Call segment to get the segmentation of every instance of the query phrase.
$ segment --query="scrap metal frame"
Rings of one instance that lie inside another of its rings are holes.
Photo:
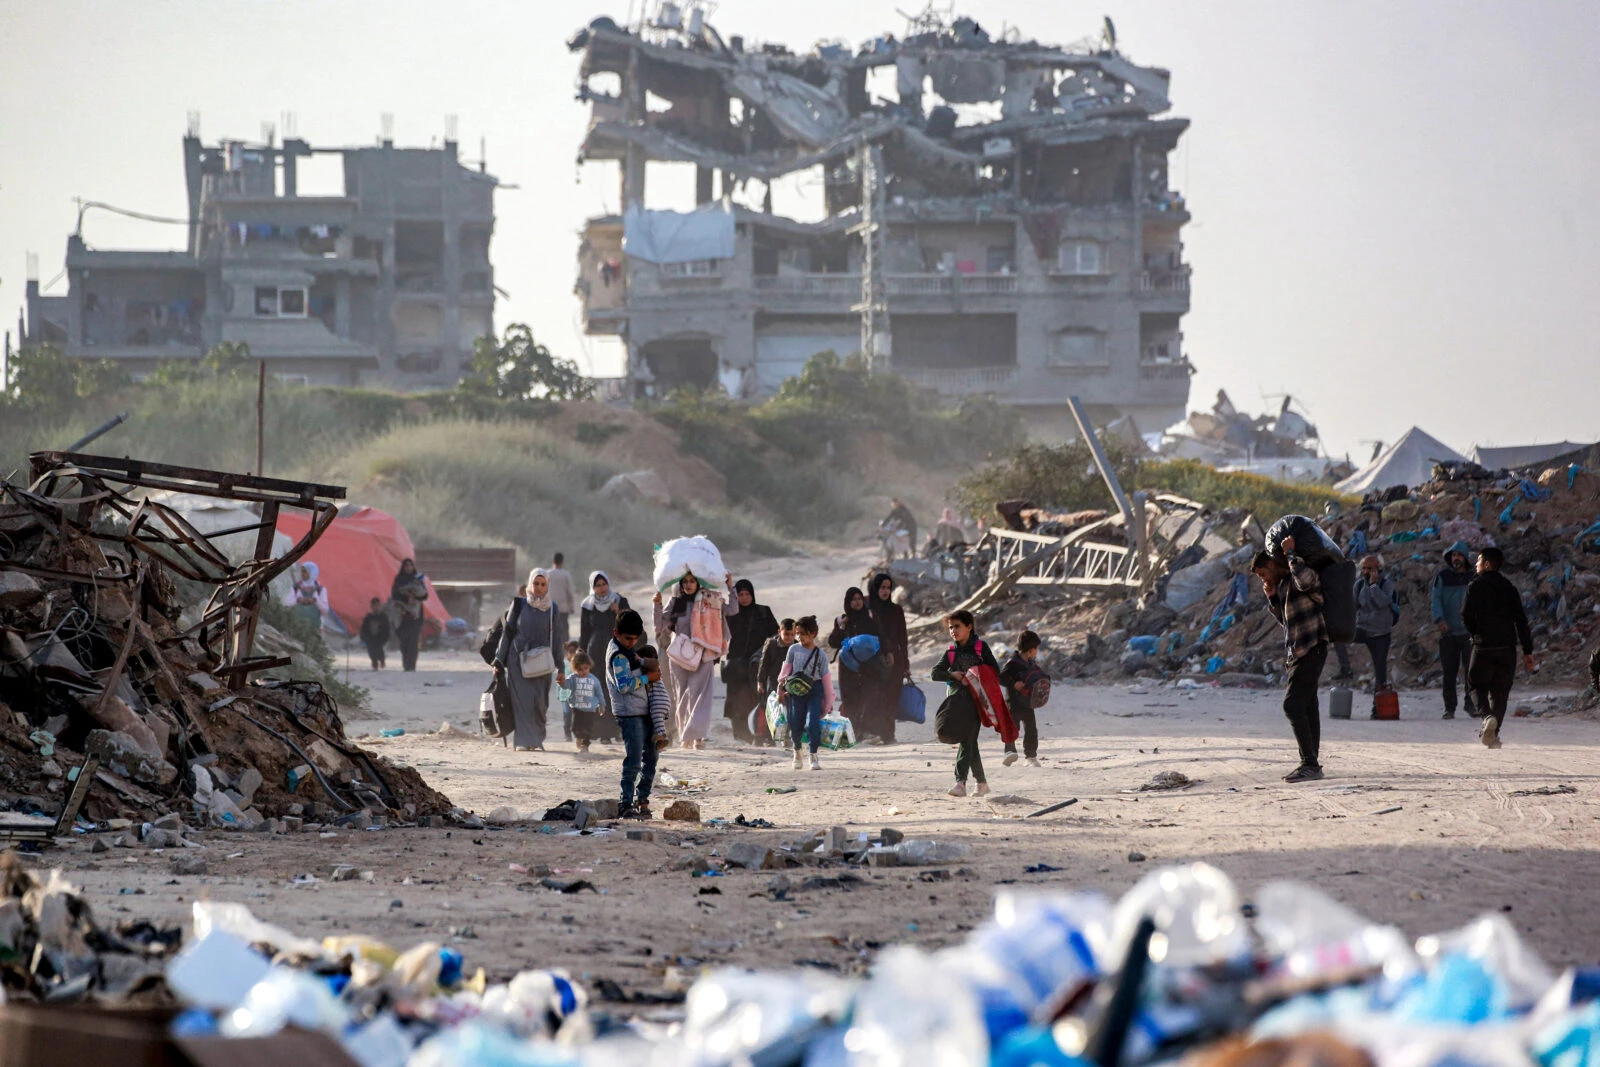
[[[331,524],[346,493],[343,487],[69,452],[43,451],[30,454],[30,494],[60,520],[79,527],[98,541],[124,546],[135,561],[142,556],[190,580],[214,586],[198,621],[171,641],[195,636],[220,663],[216,671],[237,688],[249,673],[286,665],[286,659],[252,657],[263,591],[272,580],[300,560]],[[170,506],[122,491],[133,488],[174,492],[258,504],[261,522],[221,532],[228,535],[254,530],[257,535],[252,558],[236,565],[205,535]],[[272,549],[279,511],[287,505],[312,512],[311,528],[286,553],[274,559]],[[67,576],[80,581],[107,581],[106,576],[84,574]],[[109,580],[128,580],[133,576],[114,575]],[[110,522],[95,523],[96,517],[111,518]]]

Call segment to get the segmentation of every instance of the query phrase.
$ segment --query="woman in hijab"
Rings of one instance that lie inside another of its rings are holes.
[[[612,639],[616,621],[622,612],[631,610],[627,598],[613,590],[607,573],[596,570],[589,577],[590,595],[583,600],[580,609],[580,625],[579,644],[589,656],[597,673],[603,672],[609,645]],[[581,733],[577,715],[574,724],[575,739],[617,740],[621,736],[611,710],[609,687],[602,686],[606,704],[605,712],[583,717],[589,721],[581,724],[591,732]]]
[[[543,751],[547,728],[547,719],[552,677],[560,684],[565,682],[562,650],[554,645],[556,611],[551,599],[547,571],[536,567],[529,575],[525,597],[513,603],[495,658],[495,670],[502,673],[509,685],[515,721],[514,745],[519,750]],[[523,654],[548,649],[553,670],[535,677],[525,677],[522,667]]]
[[[873,689],[870,677],[844,667],[837,671],[842,714],[851,722],[857,739],[861,741],[878,736],[873,710],[878,695]],[[876,620],[868,608],[865,596],[859,587],[851,587],[845,592],[843,613],[837,617],[828,639],[828,646],[837,652],[849,638],[870,634],[881,639]]]
[[[401,649],[403,670],[409,672],[416,671],[418,652],[424,617],[424,608],[428,595],[426,577],[417,570],[414,560],[409,558],[403,560],[399,571],[392,582],[391,600],[395,606],[398,619],[396,634]]]
[[[655,609],[655,629],[663,643],[661,650],[671,680],[674,726],[678,743],[685,748],[703,748],[710,728],[714,664],[722,653],[703,649],[698,666],[690,670],[666,653],[674,636],[693,637],[693,620],[697,601],[719,598],[720,594],[703,587],[691,572],[681,579],[671,600],[664,605],[662,594],[658,591],[653,598]],[[736,607],[732,602],[721,605],[721,613],[725,619],[734,614]],[[726,581],[731,592],[732,580],[730,574]]]
[[[910,680],[908,633],[903,608],[892,601],[894,583],[889,573],[877,573],[870,582],[868,608],[876,623],[880,640],[880,655],[884,657],[884,667],[880,672],[879,691],[874,702],[877,719],[875,732],[886,743],[894,743],[901,687]]]
[[[778,633],[780,627],[770,608],[756,602],[753,584],[748,579],[742,579],[734,584],[736,613],[728,618],[729,640],[728,654],[722,670],[722,679],[726,687],[724,714],[731,722],[736,739],[750,743],[756,741],[749,724],[750,713],[757,705],[756,677],[758,661],[767,641]]]

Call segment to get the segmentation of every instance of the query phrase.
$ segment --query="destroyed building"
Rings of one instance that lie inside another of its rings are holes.
[[[114,360],[137,378],[166,362],[194,360],[220,342],[241,342],[277,376],[306,383],[420,389],[453,385],[476,338],[493,333],[494,283],[488,249],[494,226],[494,176],[462,164],[453,135],[439,148],[398,148],[388,136],[374,147],[320,148],[296,137],[204,145],[194,124],[182,141],[188,204],[188,241],[182,252],[91,248],[83,237],[83,213],[66,249],[67,296],[42,296],[36,275],[27,281],[23,344],[55,344],[72,357]],[[337,195],[302,195],[299,174],[314,156],[339,156],[344,177]]]
[[[661,3],[652,17],[628,28],[597,18],[568,43],[581,57],[579,95],[593,110],[579,160],[617,163],[623,214],[589,219],[582,235],[577,286],[589,335],[614,335],[627,344],[629,377],[639,393],[718,384],[743,397],[771,393],[818,351],[867,352],[873,363],[948,395],[989,394],[1022,410],[1033,436],[1057,440],[1073,434],[1064,399],[1077,393],[1099,423],[1130,415],[1145,432],[1158,431],[1184,417],[1192,371],[1180,324],[1189,307],[1189,270],[1181,243],[1187,205],[1168,180],[1168,159],[1189,121],[1169,116],[1169,72],[1135,65],[1117,51],[1110,21],[1100,42],[1067,48],[990,33],[971,19],[916,18],[904,38],[884,35],[855,48],[826,43],[805,54],[719,35],[696,4]],[[807,223],[771,212],[771,185],[798,173],[823,187],[825,218]],[[653,210],[649,179],[663,164],[694,165],[697,211]]]

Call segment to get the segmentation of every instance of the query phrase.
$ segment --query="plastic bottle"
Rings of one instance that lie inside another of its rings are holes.
[[[857,996],[853,1021],[843,1039],[850,1067],[986,1067],[989,1047],[978,998],[963,974],[949,966],[949,956],[940,961],[913,947],[901,946],[883,950],[870,980]]]
[[[224,1036],[237,1038],[271,1036],[290,1023],[302,1029],[339,1034],[348,1022],[348,1010],[332,993],[325,984],[307,972],[285,967],[271,967],[266,976],[256,983],[238,1006],[222,1018],[218,1029]]]
[[[844,1017],[850,1005],[850,987],[840,980],[812,971],[779,973],[721,969],[700,978],[689,990],[682,1038],[686,1047],[705,1061],[717,1063],[775,1059],[788,1064],[799,1059],[814,1037]]]

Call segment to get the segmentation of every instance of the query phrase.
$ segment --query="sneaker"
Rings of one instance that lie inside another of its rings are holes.
[[[1037,768],[1042,766],[1038,758],[1036,757],[1028,757],[1026,760],[1027,765],[1033,767]]]
[[[809,755],[809,769],[813,771],[820,770],[820,764],[818,756],[815,752]]]
[[[633,817],[633,813],[635,810],[635,805],[630,802],[623,802],[619,804],[618,813],[618,818],[624,819]]]
[[[626,817],[632,819],[649,821],[654,819],[653,813],[647,802],[634,804]]]
[[[803,769],[803,761],[801,749],[795,749],[793,755],[793,769],[798,770]]]
[[[957,782],[956,785],[949,790],[948,795],[959,798],[968,796],[965,782]]]
[[[1013,765],[1017,762],[1019,758],[1016,752],[1012,751],[1007,751],[1003,760],[1003,765],[1008,767]]]
[[[1322,780],[1324,777],[1324,773],[1320,765],[1313,765],[1303,764],[1284,777],[1284,782],[1293,783]]]
[[[1496,749],[1503,747],[1499,737],[1499,728],[1498,723],[1493,717],[1485,717],[1480,732],[1480,740],[1487,748]]]
[[[975,788],[973,795],[979,797],[987,795],[991,792],[990,787],[985,783],[978,783]]]

